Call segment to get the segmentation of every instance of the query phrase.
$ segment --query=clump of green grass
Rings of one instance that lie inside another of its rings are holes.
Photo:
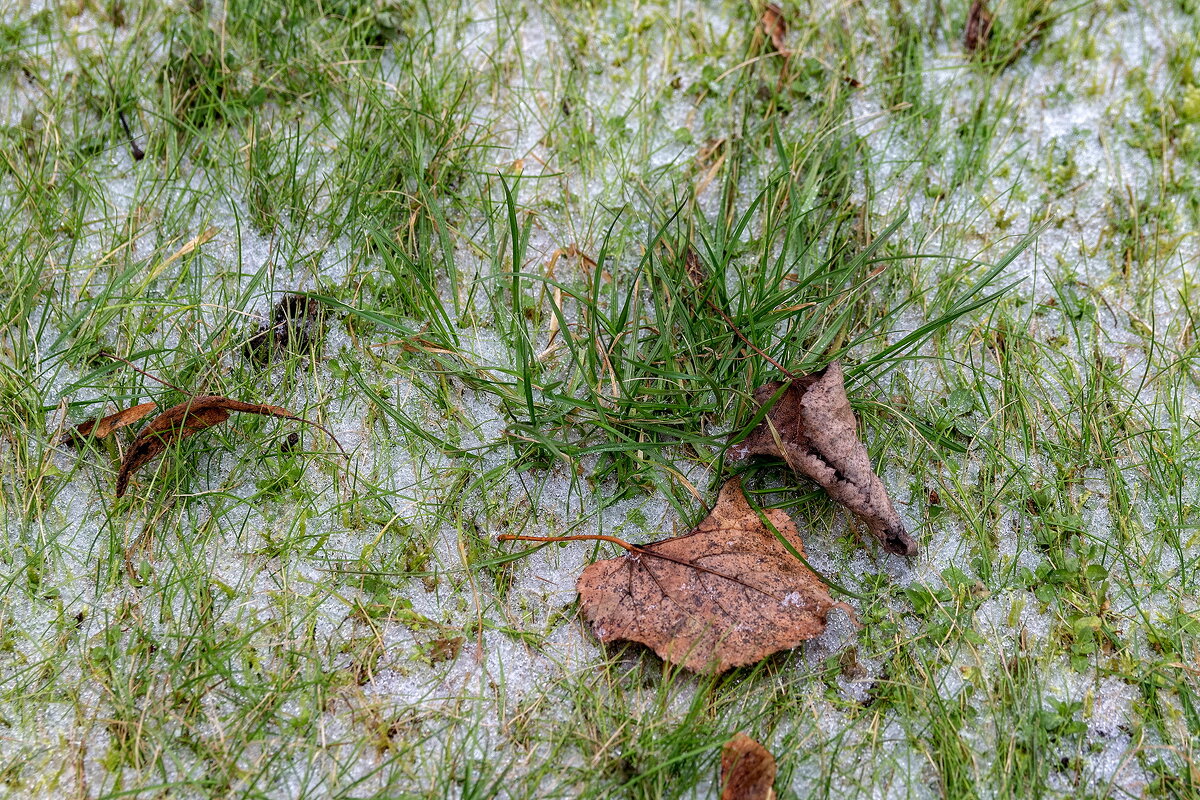
[[[402,3],[262,3],[181,6],[126,2],[12,11],[0,26],[0,216],[6,235],[0,253],[0,723],[11,793],[93,797],[160,792],[221,796],[673,797],[712,794],[721,742],[745,729],[778,755],[780,796],[1191,796],[1196,779],[1196,579],[1194,255],[1190,20],[1174,7],[996,2],[997,28],[976,58],[961,52],[966,1],[933,11],[870,3],[831,13],[788,6],[790,56],[772,52],[751,6],[430,8]],[[799,372],[842,359],[867,444],[927,555],[908,565],[876,553],[821,494],[767,463],[747,475],[754,497],[797,518],[814,564],[853,594],[861,629],[840,618],[811,646],[714,679],[680,674],[637,647],[598,648],[576,613],[574,576],[603,547],[508,548],[497,533],[613,532],[638,542],[685,530],[704,514],[731,438],[752,423],[751,391],[783,366]],[[240,420],[173,446],[124,503],[111,500],[124,438],[69,451],[55,444],[63,426],[147,399],[180,399],[101,353],[112,352],[185,389],[283,405],[332,429],[354,456],[347,466],[320,439],[267,420]],[[279,297],[300,290],[327,311],[324,345],[255,364],[242,350]],[[686,269],[692,251],[708,276],[696,286]],[[122,115],[146,158],[134,162]]]

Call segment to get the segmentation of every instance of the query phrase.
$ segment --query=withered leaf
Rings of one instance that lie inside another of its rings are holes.
[[[577,583],[583,612],[602,642],[625,640],[646,644],[665,660],[698,672],[717,672],[752,663],[822,633],[829,609],[837,605],[820,579],[784,547],[746,500],[737,477],[725,483],[712,512],[689,534],[631,548],[632,553],[588,565]],[[781,510],[763,512],[779,532],[802,554],[804,546],[791,519]]]
[[[139,421],[152,412],[157,408],[157,404],[153,402],[146,402],[101,418],[86,421],[63,433],[60,439],[60,443],[71,443],[81,441],[91,437],[98,439],[103,439],[115,431]]]
[[[721,760],[721,800],[775,800],[773,786],[776,774],[776,763],[771,753],[755,740],[739,732],[723,746]]]
[[[969,9],[964,30],[964,46],[968,52],[974,53],[985,47],[991,37],[993,25],[993,15],[988,8],[985,0],[973,0]]]
[[[267,364],[274,356],[303,353],[313,347],[320,338],[324,317],[324,307],[315,299],[295,294],[286,294],[274,307],[271,320],[261,322],[256,333],[247,340],[244,349],[245,356],[260,366]]]
[[[882,483],[871,467],[867,450],[856,434],[856,420],[846,395],[841,366],[835,362],[819,372],[793,380],[788,386],[774,381],[755,390],[755,399],[761,406],[782,390],[782,394],[761,423],[744,441],[731,447],[728,455],[734,460],[760,455],[782,458],[796,472],[817,482],[836,500],[862,520],[887,551],[906,556],[916,556],[919,546],[905,529]]]
[[[761,19],[761,23],[764,31],[769,38],[774,49],[779,53],[786,56],[788,52],[785,39],[787,31],[787,24],[781,7],[774,3],[768,3],[765,7]]]
[[[217,395],[204,395],[194,397],[164,411],[140,432],[125,455],[119,470],[116,483],[116,497],[124,496],[131,474],[159,456],[171,443],[195,434],[226,421],[232,412],[237,412],[297,419],[291,412],[277,406],[248,403]]]
[[[685,265],[687,277],[693,286],[698,288],[703,286],[708,281],[708,271],[702,263],[698,254],[693,250],[689,249],[685,257]]]
[[[419,648],[420,655],[428,664],[432,665],[457,659],[465,639],[461,636],[452,636],[433,640]]]

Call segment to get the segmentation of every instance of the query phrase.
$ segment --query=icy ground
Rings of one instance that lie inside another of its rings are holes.
[[[596,462],[508,471],[507,419],[489,392],[456,387],[457,409],[434,408],[419,388],[431,376],[358,358],[362,352],[388,352],[386,331],[369,340],[334,322],[316,370],[294,374],[278,368],[263,380],[299,408],[318,407],[352,460],[342,468],[314,432],[305,445],[318,452],[294,494],[252,505],[275,462],[246,456],[247,435],[195,454],[202,474],[168,507],[114,513],[108,452],[49,447],[55,429],[119,405],[88,377],[97,366],[59,360],[60,320],[33,333],[34,362],[6,366],[35,373],[44,403],[110,401],[49,414],[42,459],[59,479],[5,495],[0,633],[0,783],[15,796],[368,796],[380,792],[459,796],[573,794],[605,758],[622,725],[688,719],[704,680],[667,673],[636,649],[604,652],[578,617],[573,586],[584,564],[609,552],[584,545],[543,548],[508,566],[482,563],[512,550],[487,544],[515,518],[527,534],[604,533],[640,541],[688,528],[676,504],[652,489],[605,506],[615,482],[579,480]],[[890,92],[884,48],[863,48],[852,109],[872,176],[854,194],[880,220],[909,212],[890,247],[920,255],[915,280],[933,288],[955,257],[994,260],[1024,233],[1042,230],[999,281],[1016,284],[1006,302],[1027,304],[1029,329],[1067,376],[1085,376],[1100,360],[1142,425],[1179,444],[1179,476],[1147,482],[1145,452],[1134,440],[1080,471],[1071,500],[1084,541],[1107,544],[1090,564],[1108,575],[1105,625],[1120,632],[1120,652],[1073,650],[1064,641],[1102,622],[1090,612],[1068,617],[1027,583],[979,579],[966,515],[930,511],[928,476],[885,454],[881,472],[924,552],[913,562],[845,544],[845,521],[831,512],[820,525],[800,524],[814,566],[854,591],[876,574],[928,598],[970,636],[948,638],[928,682],[942,703],[971,705],[979,714],[960,730],[975,775],[991,775],[1010,758],[1011,732],[987,710],[1020,659],[1053,732],[1051,788],[1062,796],[1165,796],[1162,771],[1195,781],[1193,710],[1168,687],[1151,697],[1136,667],[1161,655],[1160,631],[1196,630],[1196,560],[1196,476],[1189,463],[1200,399],[1194,377],[1165,386],[1160,373],[1192,370],[1190,314],[1200,253],[1194,198],[1173,188],[1200,177],[1200,162],[1143,146],[1153,111],[1198,107],[1171,145],[1184,154],[1200,134],[1200,89],[1182,83],[1176,54],[1200,23],[1185,4],[1104,4],[1067,12],[993,81],[971,66],[958,38],[939,34],[924,45],[921,91],[938,98],[940,118],[919,123],[948,133],[973,121],[982,96],[1002,107],[977,184],[955,173],[956,140],[936,159]],[[536,212],[524,272],[585,270],[575,252],[596,255],[618,207],[638,207],[676,183],[701,184],[700,208],[715,215],[723,202],[704,149],[739,132],[718,95],[745,65],[741,43],[755,22],[741,5],[687,2],[587,7],[587,24],[533,3],[502,13],[484,3],[437,27],[432,52],[454,52],[457,68],[503,75],[489,94],[467,101],[481,141],[479,171],[520,175],[520,206]],[[344,231],[331,240],[307,220],[284,214],[270,231],[251,225],[246,198],[225,188],[223,168],[185,154],[182,176],[161,177],[118,145],[93,167],[83,235],[46,256],[46,281],[69,300],[99,294],[132,224],[148,264],[127,293],[152,299],[162,281],[194,282],[204,303],[162,330],[157,348],[202,350],[214,329],[265,314],[282,290],[349,290],[380,265]],[[757,731],[785,765],[784,781],[794,796],[938,797],[948,792],[921,720],[868,710],[887,678],[887,655],[838,612],[823,636],[746,680],[745,709],[774,692],[794,693],[793,713]],[[3,11],[6,24],[53,14],[53,36],[31,27],[18,44],[25,69],[2,79],[0,128],[35,125],[47,93],[128,44],[92,4],[14,3]],[[318,215],[357,111],[346,107],[315,121],[295,160]],[[489,316],[488,213],[468,208],[454,224],[461,286],[439,286]],[[997,514],[996,573],[1043,575],[1037,509],[1009,504]],[[1046,440],[1093,423],[1073,410],[1080,392],[1064,378],[1029,387],[1031,408],[1063,411],[1037,423]],[[479,455],[470,464],[390,425],[364,393],[344,390],[354,362],[361,378],[438,438]],[[496,377],[517,358],[495,330],[480,322],[461,329],[461,356]],[[928,349],[896,370],[909,392],[951,398],[954,377]],[[1058,475],[1052,446],[1015,439],[1002,443],[1011,467],[1034,485]],[[565,80],[577,81],[592,133],[587,158],[573,155],[558,103]],[[929,635],[910,594],[894,593],[886,611],[903,621],[895,637]],[[711,501],[718,475],[701,459],[680,456],[678,477]],[[402,104],[410,77],[385,48],[375,84]],[[867,38],[887,26],[887,2],[842,7]],[[830,45],[801,24],[790,31],[795,60],[824,58]],[[0,166],[0,211],[20,225],[29,212],[13,209],[20,177]],[[981,457],[969,451],[949,471],[966,492],[983,483]],[[739,178],[742,208],[777,167],[772,154]],[[601,69],[574,66],[571,41],[586,26]],[[470,765],[506,764],[502,784],[471,784]],[[712,797],[713,769],[693,785],[666,787],[664,795]],[[211,227],[199,264],[166,258]],[[618,232],[616,263],[637,261],[634,234]],[[167,673],[171,661],[222,666],[218,674]],[[919,306],[900,317],[890,342],[923,324]],[[1114,475],[1136,515],[1113,518]],[[987,436],[989,418],[968,406],[960,422]],[[595,738],[590,751],[553,733],[562,726]],[[142,43],[148,60],[166,58],[168,41]],[[963,355],[982,346],[963,321]],[[377,563],[381,589],[355,573]],[[152,535],[163,520],[191,537]],[[1184,669],[1196,689],[1194,639]],[[224,652],[220,659],[194,658],[196,646]],[[204,13],[219,27],[224,7],[214,3]],[[6,434],[0,457],[17,452]]]

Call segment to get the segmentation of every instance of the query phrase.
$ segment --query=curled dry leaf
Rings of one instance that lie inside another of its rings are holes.
[[[776,797],[773,787],[776,774],[776,763],[771,753],[755,740],[739,732],[723,746],[721,758],[721,800],[772,800]]]
[[[762,27],[769,38],[774,49],[779,53],[786,56],[788,52],[785,39],[787,31],[787,24],[781,7],[774,3],[768,3],[765,7],[761,19]]]
[[[205,395],[194,397],[164,411],[140,432],[124,457],[117,477],[116,497],[125,495],[129,480],[133,473],[159,456],[171,443],[195,434],[226,421],[232,412],[237,412],[280,417],[290,419],[300,419],[287,410],[276,406],[247,403],[216,395]]]
[[[819,372],[793,380],[790,384],[769,383],[755,391],[755,400],[761,405],[783,391],[762,422],[744,441],[730,448],[729,455],[734,460],[760,455],[782,458],[796,472],[817,482],[836,500],[861,519],[886,550],[900,555],[915,556],[919,546],[905,529],[881,481],[872,469],[866,448],[857,436],[855,418],[846,395],[841,367],[835,362]]]
[[[968,52],[974,53],[985,47],[991,37],[993,26],[993,15],[988,8],[985,0],[973,0],[969,9],[964,30],[964,46]]]
[[[650,647],[663,659],[697,672],[718,672],[757,661],[822,633],[830,607],[845,605],[834,601],[817,575],[789,553],[746,500],[737,477],[724,484],[713,511],[689,534],[639,546],[625,545],[630,553],[588,565],[578,582],[583,612],[601,641],[635,640]],[[781,510],[765,510],[766,517],[797,551],[803,553],[803,544],[791,519]]]
[[[115,431],[139,421],[155,410],[158,404],[152,402],[146,402],[101,418],[86,421],[63,433],[60,439],[60,443],[67,444],[85,440],[90,437],[98,439],[103,439]]]

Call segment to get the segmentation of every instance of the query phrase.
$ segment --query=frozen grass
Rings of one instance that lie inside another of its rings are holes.
[[[771,52],[752,4],[508,2],[445,9],[394,1],[6,2],[0,21],[0,387],[0,786],[13,797],[712,797],[720,743],[741,729],[779,756],[781,797],[1196,797],[1200,774],[1197,458],[1200,169],[1200,20],[1195,2],[996,0],[996,35],[974,58],[960,44],[968,2],[788,4],[790,57]],[[826,635],[795,651],[712,680],[676,672],[637,647],[601,649],[579,619],[573,583],[608,546],[500,547],[497,533],[613,533],[638,542],[689,528],[716,494],[727,442],[750,422],[749,392],[775,373],[730,330],[723,313],[771,357],[799,372],[841,357],[873,456],[924,552],[912,563],[881,553],[826,498],[772,464],[754,467],[750,487],[797,518],[815,566],[851,593],[863,628],[835,612]],[[102,355],[125,356],[177,386],[285,406],[330,427],[352,455],[345,463],[324,438],[271,419],[243,418],[177,445],[114,501],[115,466],[128,438],[70,449],[54,443],[62,427],[148,398],[169,405],[181,397]],[[320,295],[331,311],[320,347],[255,366],[241,350],[284,291]],[[691,245],[711,271],[713,308],[695,299],[682,264]]]

